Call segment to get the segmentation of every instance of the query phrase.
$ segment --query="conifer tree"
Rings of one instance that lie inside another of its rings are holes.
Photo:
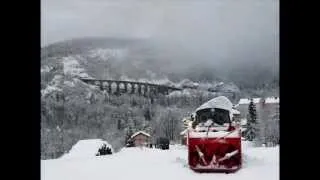
[[[256,107],[253,101],[253,99],[252,98],[248,107],[248,111],[249,111],[247,119],[247,130],[245,136],[246,139],[250,141],[252,141],[256,138],[258,134],[257,123],[257,116]]]

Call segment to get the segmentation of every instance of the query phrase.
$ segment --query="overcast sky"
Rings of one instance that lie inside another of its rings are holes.
[[[42,0],[41,25],[42,30],[41,37],[41,42],[42,46],[55,42],[72,38],[92,36],[123,37],[134,37],[151,38],[156,40],[169,46],[178,46],[196,54],[200,52],[203,53],[213,54],[221,59],[228,58],[230,55],[245,59],[252,55],[257,59],[277,59],[279,35],[279,0]]]

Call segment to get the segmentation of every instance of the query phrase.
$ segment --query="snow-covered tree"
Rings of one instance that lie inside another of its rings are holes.
[[[249,111],[247,119],[247,128],[246,132],[245,137],[247,140],[252,141],[256,139],[258,134],[257,121],[257,113],[255,104],[254,103],[252,98],[248,107],[248,111]]]

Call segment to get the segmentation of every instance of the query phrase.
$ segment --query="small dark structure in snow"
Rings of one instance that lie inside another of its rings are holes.
[[[169,149],[170,140],[167,138],[161,137],[157,139],[156,142],[156,148],[158,148],[164,150]]]
[[[127,142],[126,147],[134,147],[134,141],[131,139],[130,138]]]

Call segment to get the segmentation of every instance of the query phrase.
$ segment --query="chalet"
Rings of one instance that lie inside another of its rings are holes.
[[[151,143],[150,142],[151,137],[150,134],[147,133],[143,131],[139,131],[135,133],[130,137],[130,138],[133,143],[135,147],[144,146],[146,146]]]

